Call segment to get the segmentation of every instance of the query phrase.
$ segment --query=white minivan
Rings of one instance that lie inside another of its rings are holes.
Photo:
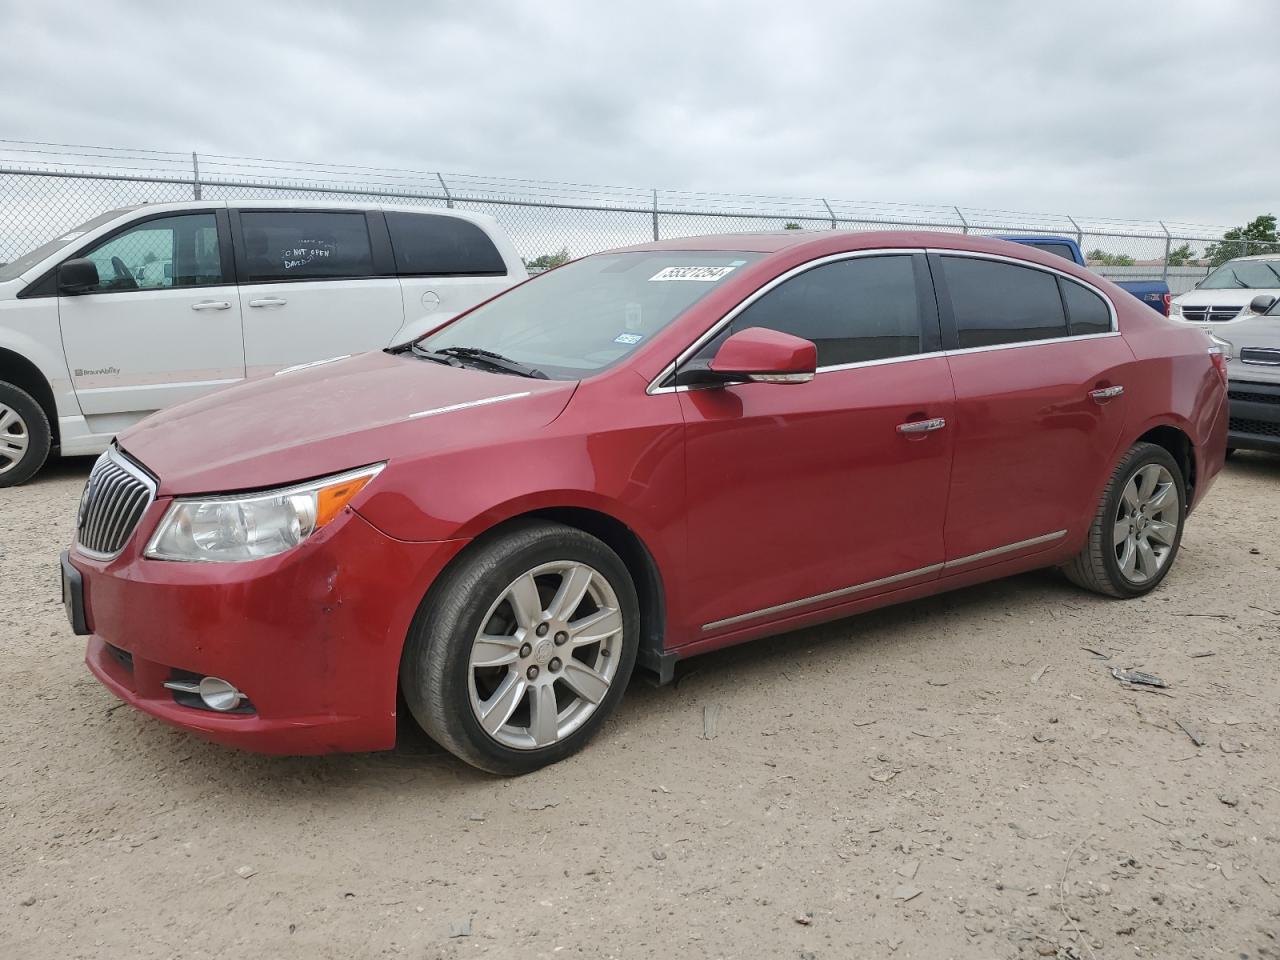
[[[52,450],[67,455],[100,453],[116,433],[152,412],[243,380],[295,365],[404,343],[528,277],[512,242],[492,217],[449,209],[282,201],[192,201],[149,205],[105,213],[0,268],[0,487],[21,483],[38,471]]]

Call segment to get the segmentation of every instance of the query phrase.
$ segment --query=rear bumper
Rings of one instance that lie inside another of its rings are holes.
[[[1228,445],[1233,449],[1280,450],[1280,384],[1232,380],[1230,384],[1230,413]]]
[[[398,671],[401,651],[414,614],[429,585],[466,541],[407,543],[385,536],[357,514],[348,512],[295,550],[266,560],[223,564],[177,563],[142,559],[136,541],[117,559],[99,563],[72,550],[69,561],[82,576],[88,638],[86,666],[116,696],[145,713],[211,741],[263,753],[304,754],[390,749],[395,744]],[[245,694],[249,704],[234,712],[221,713],[199,706],[198,699],[164,687],[165,682],[205,676],[223,678]]]

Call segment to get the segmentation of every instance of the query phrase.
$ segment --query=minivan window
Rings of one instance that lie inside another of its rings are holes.
[[[1061,277],[1059,281],[1068,314],[1070,334],[1076,336],[1109,332],[1111,328],[1111,314],[1108,306],[1100,296],[1078,283]]]
[[[963,349],[1063,337],[1068,335],[1067,322],[1054,273],[1004,262],[969,257],[943,256],[941,260],[957,329],[959,347]]]
[[[109,238],[83,255],[97,265],[99,280],[98,291],[152,289],[220,284],[223,280],[215,213],[184,214],[145,220]]]
[[[387,210],[385,217],[392,243],[397,271],[400,276],[482,276],[505,275],[507,271],[504,260],[485,231],[472,222],[454,217]]]
[[[136,208],[131,207],[107,211],[72,228],[61,232],[55,237],[6,264],[0,266],[0,282],[5,282],[16,278],[84,235]]]
[[[416,343],[418,351],[439,351],[451,348],[480,348],[535,368],[554,378],[579,379],[615,364],[656,335],[689,308],[745,267],[759,260],[762,254],[731,251],[639,251],[590,256],[540,275],[500,295]]]
[[[699,352],[697,359],[710,359],[727,336],[750,327],[761,327],[787,333],[816,343],[818,367],[848,364],[916,354],[921,350],[921,316],[911,255],[889,255],[845,259],[812,268],[770,290],[739,313],[725,330]]]
[[[319,211],[271,211],[245,210],[239,213],[244,246],[243,257],[246,275],[240,279],[249,282],[356,278],[372,276],[373,260],[366,216],[361,212]]]

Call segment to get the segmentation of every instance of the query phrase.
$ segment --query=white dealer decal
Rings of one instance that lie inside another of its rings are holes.
[[[650,282],[661,281],[675,281],[684,280],[691,281],[714,282],[720,280],[734,270],[734,266],[671,266],[664,269],[650,278]]]

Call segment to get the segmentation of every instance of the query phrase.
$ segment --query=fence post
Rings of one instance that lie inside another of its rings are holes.
[[[194,150],[192,153],[193,181],[193,199],[198,201],[202,199],[202,195],[197,154]]]
[[[962,231],[966,236],[969,232],[969,226],[967,221],[961,212],[959,206],[952,206],[956,213],[962,224]]]
[[[1171,236],[1166,226],[1162,221],[1157,221],[1165,233],[1166,238],[1164,254],[1164,265],[1162,279],[1167,285],[1169,269],[1169,260],[1171,249]]]
[[[1076,230],[1076,237],[1077,245],[1082,246],[1083,244],[1083,237],[1081,229],[1074,219],[1069,215],[1064,215]]]
[[[446,200],[446,206],[449,208],[453,208],[454,204],[452,196],[448,186],[439,172],[435,173],[445,194]]]
[[[654,242],[659,240],[659,216],[657,190],[653,188],[652,195],[652,233]]]
[[[836,217],[828,202],[824,197],[821,201],[828,212],[830,219],[831,227],[832,231],[837,229],[837,224]]]

